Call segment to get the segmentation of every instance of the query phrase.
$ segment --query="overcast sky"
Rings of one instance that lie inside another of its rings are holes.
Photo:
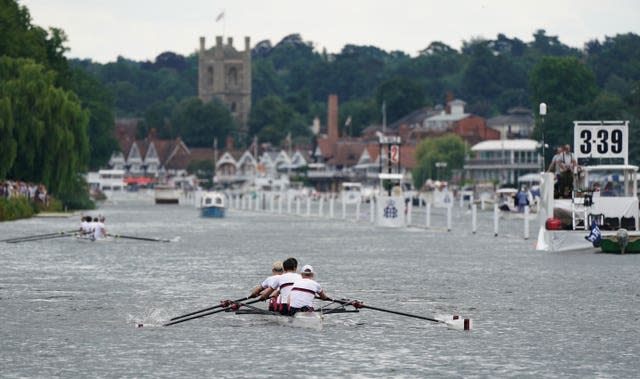
[[[236,49],[244,49],[244,36],[250,36],[252,48],[258,41],[269,40],[274,44],[289,34],[298,33],[319,51],[325,48],[331,53],[339,52],[346,44],[371,45],[388,51],[399,50],[413,56],[434,41],[440,41],[459,50],[463,41],[479,38],[493,39],[500,33],[529,42],[537,29],[546,29],[547,35],[558,36],[562,43],[581,49],[586,41],[632,32],[640,35],[640,1],[635,0],[398,0],[161,0],[17,0],[29,9],[33,24],[46,28],[54,26],[63,29],[68,37],[69,58],[87,58],[103,63],[114,61],[120,56],[135,60],[152,60],[166,50],[187,56],[198,48],[200,35],[207,38],[206,47],[212,46],[216,35],[234,38]],[[216,21],[223,11],[225,16]]]

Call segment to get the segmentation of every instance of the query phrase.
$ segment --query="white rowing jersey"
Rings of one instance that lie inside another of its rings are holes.
[[[94,239],[104,239],[105,237],[105,227],[104,223],[99,221],[94,224],[94,233],[93,235]]]
[[[282,274],[277,274],[279,275],[273,275],[266,278],[261,284],[262,289],[266,289],[271,287],[271,284]]]
[[[300,274],[293,272],[288,272],[277,276],[271,284],[271,288],[275,290],[279,289],[280,293],[280,297],[279,302],[286,303],[288,298],[289,293],[293,285],[297,280],[301,278]]]
[[[87,235],[89,235],[93,233],[90,222],[84,221],[81,224],[82,234]]]
[[[312,307],[313,300],[317,294],[323,291],[323,290],[319,283],[309,278],[304,278],[300,277],[293,285],[289,295],[289,305],[293,308]]]

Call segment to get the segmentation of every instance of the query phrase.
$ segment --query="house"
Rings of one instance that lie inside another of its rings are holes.
[[[149,176],[156,177],[184,175],[191,159],[191,153],[189,149],[179,137],[174,140],[162,140],[157,138],[155,129],[151,130],[147,138],[140,140],[135,138],[135,129],[130,127],[135,122],[131,119],[116,121],[117,138],[121,151],[113,152],[108,165],[114,169],[124,170],[127,176]]]
[[[481,141],[500,138],[500,133],[488,125],[485,119],[479,116],[465,112],[465,101],[458,99],[454,99],[450,92],[447,96],[446,108],[440,105],[433,108],[426,107],[417,110],[391,124],[389,128],[403,139],[403,145],[417,145],[422,139],[438,137],[450,133],[458,135],[469,145],[473,145]]]
[[[515,184],[520,176],[531,173],[536,173],[543,170],[543,162],[541,154],[539,152],[540,147],[538,141],[527,139],[518,139],[514,140],[500,139],[483,141],[471,147],[471,151],[475,153],[475,157],[470,157],[465,159],[464,168],[464,174],[466,179],[471,179],[479,182],[490,181],[496,181],[502,184],[510,183]]]
[[[532,135],[535,125],[535,120],[532,110],[522,107],[509,108],[506,115],[501,115],[487,119],[487,125],[493,129],[495,129],[508,138],[528,138]]]

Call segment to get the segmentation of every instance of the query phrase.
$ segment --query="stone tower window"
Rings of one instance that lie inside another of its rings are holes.
[[[212,66],[209,66],[207,69],[207,81],[210,86],[213,86],[214,78],[214,71]]]
[[[233,113],[235,113],[237,109],[236,102],[232,102],[231,104],[230,111]]]
[[[233,87],[237,87],[238,83],[238,71],[236,67],[230,67],[228,70],[227,78],[227,82],[229,86]]]

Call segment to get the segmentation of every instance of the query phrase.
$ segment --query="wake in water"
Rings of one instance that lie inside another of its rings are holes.
[[[145,310],[141,316],[129,314],[127,318],[127,324],[133,324],[136,328],[147,327],[162,327],[164,322],[171,317],[167,310],[163,309],[151,308]]]

